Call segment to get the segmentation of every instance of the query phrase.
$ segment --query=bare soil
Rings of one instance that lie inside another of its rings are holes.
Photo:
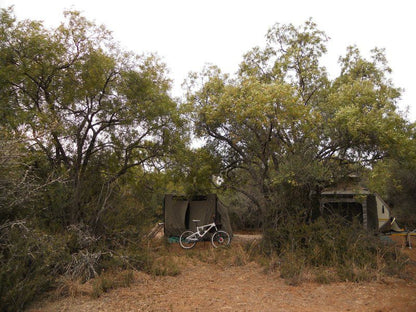
[[[278,272],[266,274],[259,264],[251,262],[241,265],[225,265],[215,261],[209,262],[201,261],[196,257],[189,257],[189,252],[175,247],[171,251],[176,254],[173,259],[180,266],[181,272],[178,276],[151,276],[141,272],[134,272],[134,282],[130,287],[114,289],[94,300],[87,292],[52,302],[39,303],[28,311],[34,312],[63,311],[204,311],[358,311],[410,311],[416,311],[416,249],[403,250],[410,256],[408,271],[414,277],[406,280],[384,277],[376,282],[354,283],[349,282],[326,284],[307,282],[297,286],[290,286],[280,277]],[[233,248],[237,248],[239,242],[249,238],[236,236]],[[210,249],[209,244],[201,244],[200,249]]]

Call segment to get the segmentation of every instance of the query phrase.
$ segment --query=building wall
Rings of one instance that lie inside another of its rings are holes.
[[[389,207],[384,201],[378,194],[375,194],[376,201],[377,203],[378,223],[378,227],[381,228],[384,224],[388,222],[391,216],[391,212]]]

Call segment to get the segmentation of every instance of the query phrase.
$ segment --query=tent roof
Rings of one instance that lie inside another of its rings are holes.
[[[333,188],[328,188],[321,192],[322,197],[323,196],[327,196],[332,195],[330,196],[337,195],[370,195],[371,193],[368,189],[361,187],[357,187],[349,186],[351,187]]]

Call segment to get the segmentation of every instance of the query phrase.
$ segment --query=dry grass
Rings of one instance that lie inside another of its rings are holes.
[[[161,240],[155,240],[148,247],[148,252],[157,256],[150,258],[154,260],[147,273],[135,271],[119,271],[105,272],[85,284],[64,277],[53,297],[29,311],[40,311],[45,312],[54,311],[194,311],[204,308],[218,311],[226,308],[231,311],[333,311],[337,310],[368,311],[416,311],[416,283],[409,280],[405,281],[395,278],[381,276],[377,281],[356,283],[340,282],[339,273],[335,268],[318,267],[314,268],[302,267],[301,273],[294,271],[293,276],[282,278],[282,269],[285,265],[284,260],[289,264],[292,259],[281,259],[274,255],[266,257],[259,253],[259,242],[233,242],[229,248],[215,249],[208,244],[201,243],[191,250],[183,250],[176,244],[166,244]],[[410,250],[414,255],[416,261],[416,250]]]
[[[352,282],[324,284],[316,284],[313,280],[297,286],[288,285],[279,275],[279,271],[265,273],[264,268],[255,262],[239,265],[230,260],[224,259],[219,255],[227,254],[238,246],[233,246],[230,250],[219,251],[196,249],[191,257],[187,251],[172,249],[173,257],[177,257],[182,272],[176,276],[154,276],[140,272],[134,272],[134,282],[128,287],[114,288],[95,299],[88,295],[79,295],[74,298],[63,298],[54,302],[47,302],[28,311],[54,312],[137,311],[198,311],[202,310],[221,311],[305,311],[313,312],[322,311],[416,311],[416,284],[398,279],[390,278],[382,282],[350,283]]]
[[[52,298],[56,298],[67,297],[75,298],[75,297],[88,295],[92,293],[92,287],[91,283],[85,283],[78,279],[74,279],[68,276],[63,276],[58,280],[56,289],[51,293]]]

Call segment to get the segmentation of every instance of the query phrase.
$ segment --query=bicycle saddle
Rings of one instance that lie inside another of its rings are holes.
[[[200,222],[200,220],[191,220],[194,222]]]

